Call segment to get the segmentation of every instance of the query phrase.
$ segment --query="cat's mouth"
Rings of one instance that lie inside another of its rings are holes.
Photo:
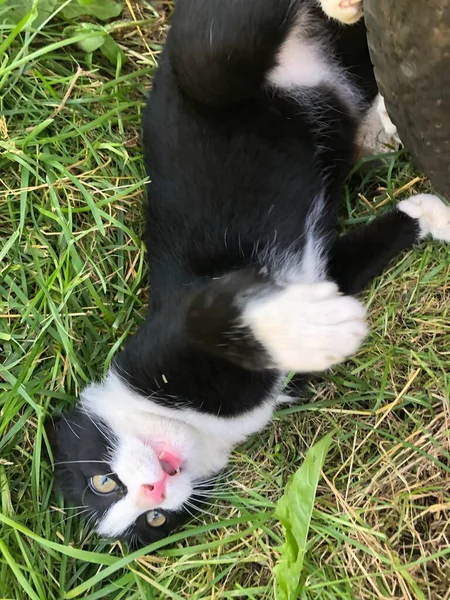
[[[166,451],[164,451],[158,454],[158,458],[161,466],[164,472],[171,476],[175,475],[180,472],[181,468],[181,459],[177,456]]]
[[[154,442],[153,440],[143,439],[144,444],[151,447],[156,453],[162,469],[167,475],[173,476],[181,471],[183,461],[175,451],[164,442]]]

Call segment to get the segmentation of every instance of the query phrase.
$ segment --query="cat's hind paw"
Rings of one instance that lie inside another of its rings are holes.
[[[329,17],[337,20],[345,24],[353,24],[360,20],[363,15],[363,4],[362,0],[318,0],[325,14]]]
[[[382,95],[378,93],[377,104],[377,112],[379,116],[382,125],[387,135],[397,144],[401,144],[401,141],[398,135],[397,127],[395,125],[392,121],[388,113],[385,105],[385,101]]]

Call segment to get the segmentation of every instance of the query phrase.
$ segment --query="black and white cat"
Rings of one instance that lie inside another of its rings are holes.
[[[144,124],[145,161],[150,178],[146,236],[151,280],[149,309],[145,323],[114,360],[106,378],[85,388],[76,407],[50,427],[57,477],[68,500],[93,511],[98,534],[147,544],[167,535],[187,520],[213,477],[225,467],[232,449],[271,421],[286,372],[312,373],[325,370],[355,353],[367,333],[365,308],[354,296],[399,253],[428,235],[450,242],[450,210],[436,196],[420,195],[400,202],[396,209],[341,237],[337,235],[337,217],[342,185],[355,159],[358,129],[377,96],[359,0],[179,0],[145,113]]]

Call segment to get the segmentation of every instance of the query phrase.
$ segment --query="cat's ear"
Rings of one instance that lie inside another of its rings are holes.
[[[277,291],[278,287],[266,277],[249,269],[236,271],[214,280],[206,286],[191,300],[187,315],[187,330],[191,342],[211,354],[222,357],[246,369],[261,371],[267,369],[278,368],[271,357],[270,350],[261,338],[257,336],[248,317],[249,309]]]

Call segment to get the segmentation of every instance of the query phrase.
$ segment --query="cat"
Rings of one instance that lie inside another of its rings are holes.
[[[185,523],[200,506],[216,476],[223,470],[234,447],[267,425],[277,404],[287,399],[280,394],[287,372],[309,374],[324,371],[355,353],[367,335],[366,311],[356,296],[396,255],[427,236],[450,242],[450,209],[434,195],[420,195],[401,201],[394,210],[339,237],[337,217],[343,183],[355,161],[359,127],[375,102],[379,102],[359,0],[179,0],[143,118],[143,141],[146,168],[151,180],[146,208],[146,239],[151,285],[147,319],[112,362],[104,381],[86,386],[73,410],[49,421],[48,429],[58,482],[67,500],[91,511],[98,535],[128,541],[133,549],[163,538]]]

